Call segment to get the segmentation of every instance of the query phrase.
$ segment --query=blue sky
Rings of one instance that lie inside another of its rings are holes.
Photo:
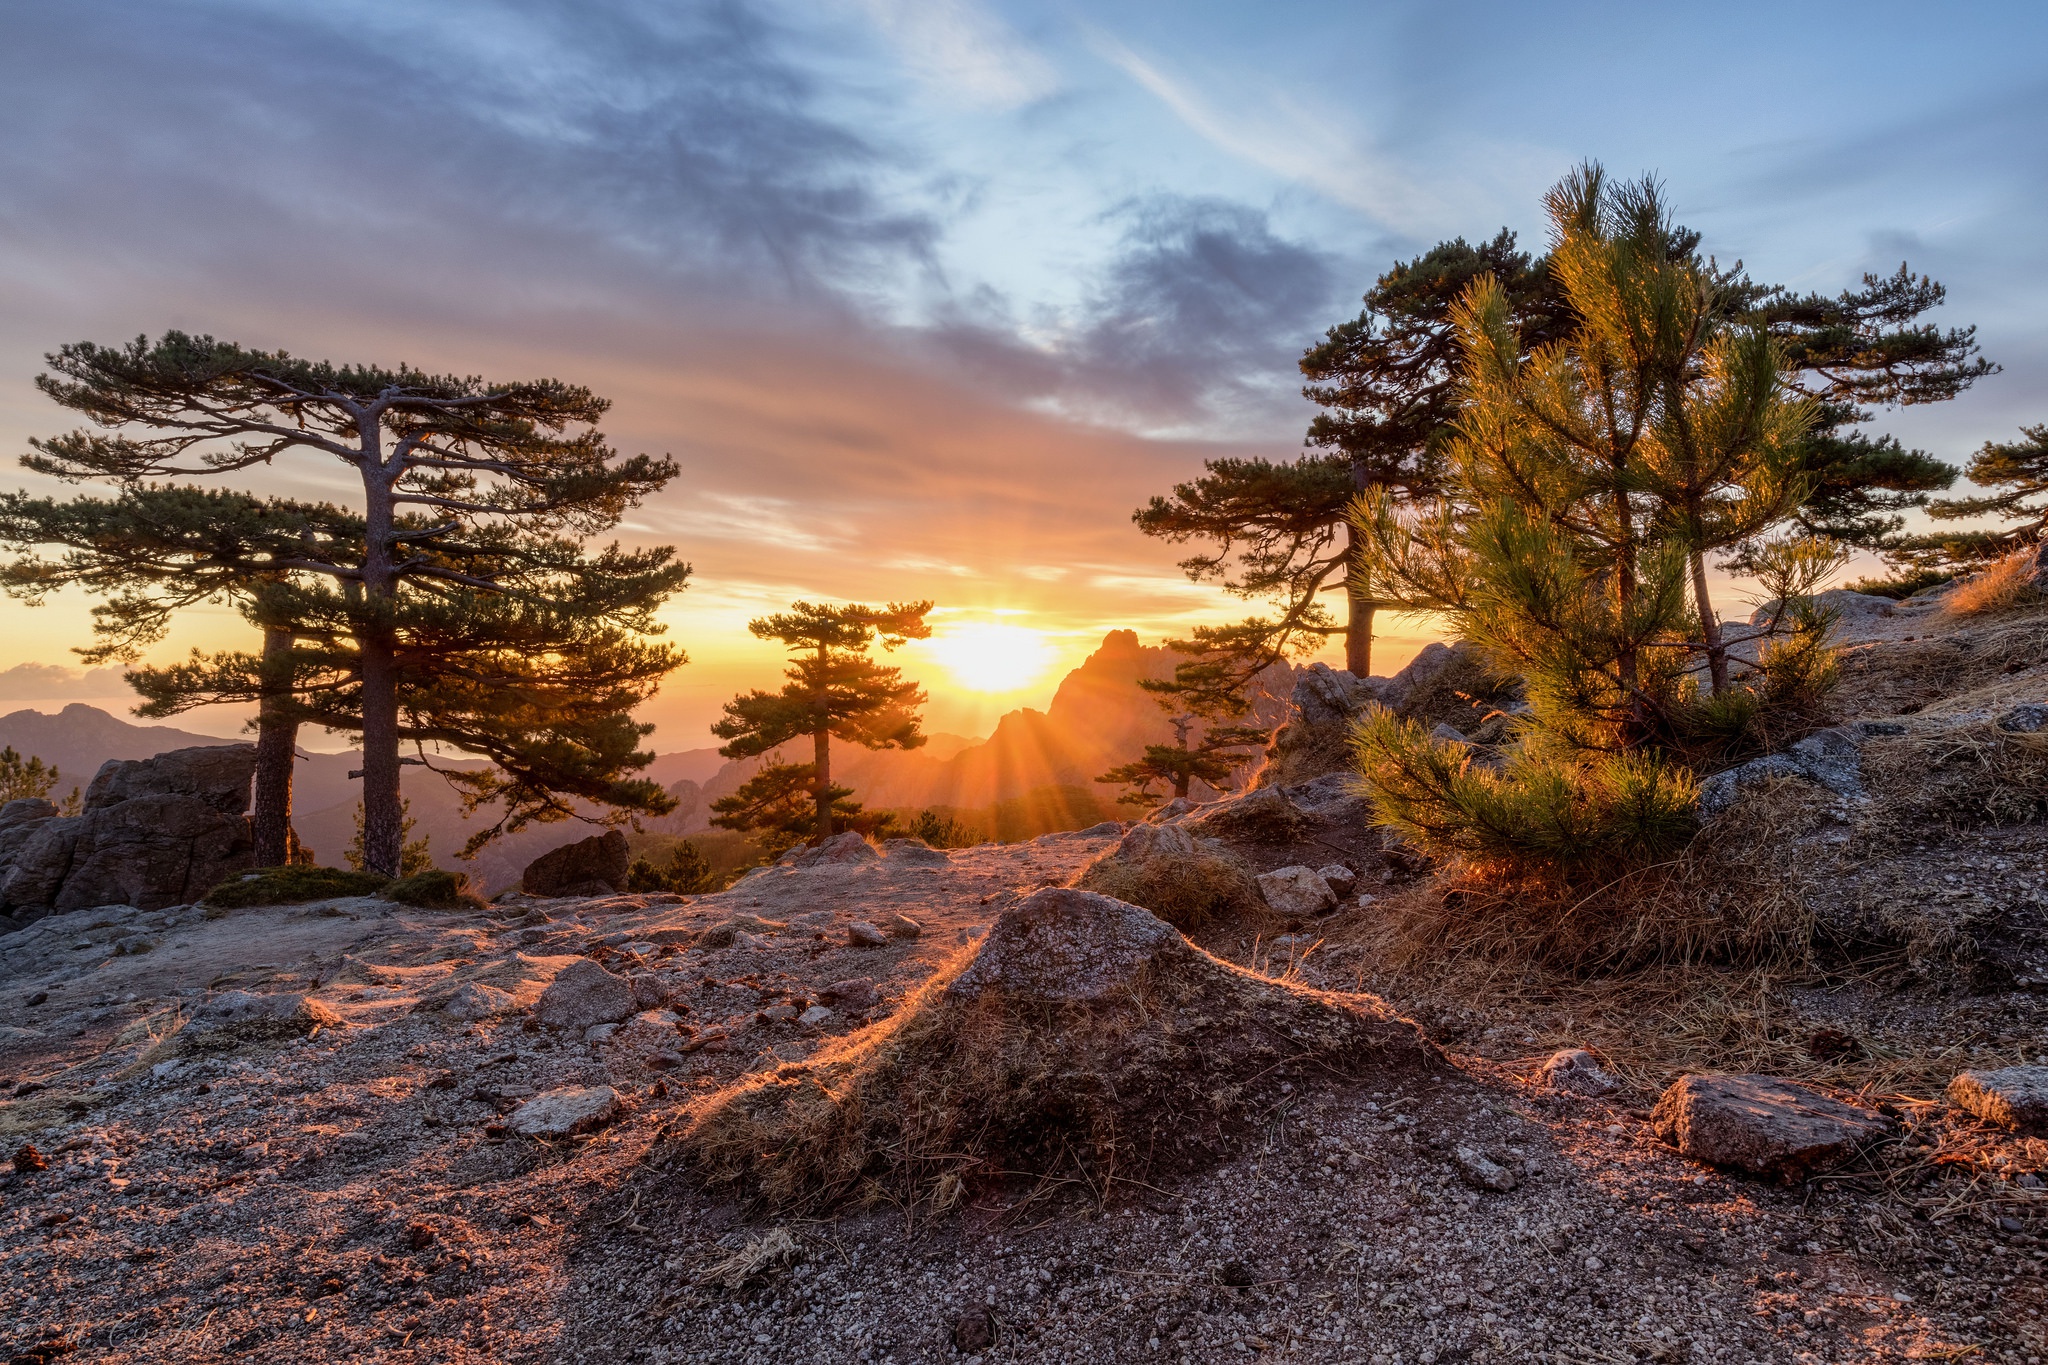
[[[1880,426],[1950,459],[2048,414],[2048,240],[2037,227],[2048,192],[2048,20],[2033,6],[1856,6],[1000,4],[974,0],[819,0],[758,4],[72,0],[0,9],[0,445],[68,425],[30,386],[41,354],[63,341],[184,328],[307,354],[586,382],[618,400],[609,429],[623,448],[673,452],[685,476],[633,520],[631,536],[679,543],[699,579],[672,619],[698,662],[668,690],[661,748],[694,745],[717,701],[768,663],[741,623],[788,597],[934,597],[959,618],[1010,620],[1049,632],[1067,659],[1116,625],[1154,634],[1234,609],[1177,580],[1175,550],[1135,535],[1128,512],[1217,453],[1294,454],[1307,416],[1292,362],[1391,263],[1446,237],[1514,228],[1540,247],[1538,195],[1580,158],[1664,178],[1680,218],[1760,278],[1831,292],[1905,260],[1949,285],[1943,325],[1975,324],[2002,373],[1955,403],[1885,415]],[[0,663],[58,663],[83,634],[82,600],[32,610],[8,602]],[[948,700],[940,721],[970,729],[1022,696]],[[165,651],[234,640],[237,623],[200,613]],[[279,471],[277,488],[344,493],[339,467]]]

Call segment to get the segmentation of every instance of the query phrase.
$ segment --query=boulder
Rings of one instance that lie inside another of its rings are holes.
[[[1988,1123],[2020,1132],[2048,1133],[2048,1065],[2022,1065],[1986,1071],[1966,1071],[1956,1076],[1946,1090],[1950,1103]]]
[[[845,934],[847,945],[857,947],[876,947],[885,946],[889,941],[889,937],[880,927],[865,921],[856,921],[846,925]]]
[[[1350,735],[1353,723],[1369,703],[1385,702],[1390,680],[1358,677],[1318,661],[1297,672],[1287,721],[1276,731],[1253,783],[1258,789],[1298,784],[1328,773],[1351,770]],[[1431,645],[1424,650],[1442,649],[1442,645]]]
[[[112,760],[102,765],[84,792],[83,809],[91,811],[146,797],[190,797],[224,814],[237,815],[247,811],[257,755],[253,744],[217,745],[174,750],[141,760]]]
[[[588,1087],[566,1087],[546,1092],[522,1104],[509,1115],[505,1125],[516,1135],[533,1138],[555,1138],[568,1137],[601,1128],[616,1118],[620,1110],[619,1094],[612,1087],[599,1085]]]
[[[741,913],[707,926],[694,937],[693,944],[701,948],[714,949],[733,946],[742,934],[758,935],[775,933],[789,927],[786,922],[765,919],[754,915]]]
[[[180,749],[145,760],[116,760],[105,763],[89,785],[79,816],[58,817],[46,802],[11,802],[0,817],[0,906],[23,918],[117,902],[151,910],[198,900],[222,880],[253,865],[253,841],[245,812],[255,760],[254,746],[244,744]]]
[[[1004,912],[989,932],[971,963],[944,990],[950,1000],[972,1000],[993,989],[1011,1000],[1056,1004],[1100,1000],[1128,989],[1155,957],[1183,938],[1169,924],[1138,906],[1079,890],[1057,889],[1038,892]]]
[[[1693,1076],[1682,1077],[1664,1092],[1651,1118],[1658,1137],[1693,1159],[1791,1182],[1846,1162],[1861,1149],[1891,1132],[1892,1122],[1875,1112],[1840,1101],[1798,1082],[1763,1075]]]
[[[1619,1082],[1601,1066],[1593,1054],[1583,1049],[1572,1048],[1557,1051],[1546,1060],[1540,1070],[1541,1083],[1553,1089],[1594,1097],[1601,1097],[1612,1093],[1619,1088]]]
[[[530,895],[549,897],[615,895],[626,885],[630,851],[625,834],[617,829],[556,848],[529,863],[522,874],[520,888]]]
[[[922,935],[922,925],[917,921],[900,913],[889,916],[885,921],[883,926],[891,937],[902,939],[916,939]]]
[[[1357,879],[1350,867],[1340,864],[1329,864],[1316,869],[1317,873],[1340,900],[1348,897],[1355,888]]]
[[[945,851],[931,847],[921,840],[912,838],[893,838],[883,841],[883,855],[892,863],[914,865],[943,866],[951,860]]]
[[[1861,779],[1861,747],[1868,736],[1885,732],[1868,726],[1847,726],[1818,732],[1799,741],[1783,753],[1767,755],[1709,777],[1700,783],[1699,809],[1704,816],[1717,815],[1734,805],[1743,789],[1773,778],[1791,778],[1812,782],[1844,798],[1859,800],[1866,796]]]
[[[808,868],[870,863],[879,861],[882,855],[859,832],[850,830],[835,835],[814,846],[801,846],[783,855],[781,863],[792,867]]]
[[[635,1012],[633,985],[594,962],[584,958],[562,969],[541,994],[535,1016],[543,1027],[579,1034],[598,1024],[621,1022]]]
[[[644,1011],[659,1009],[671,1000],[673,992],[668,982],[656,973],[635,973],[628,980],[636,1009]]]
[[[204,1001],[184,1027],[184,1034],[194,1040],[268,1041],[307,1036],[316,1029],[341,1024],[340,1015],[323,1003],[301,993],[265,994],[227,990]]]
[[[482,983],[470,982],[459,987],[448,999],[442,1011],[450,1017],[463,1022],[475,1022],[516,1012],[519,1008],[516,999],[508,992]]]
[[[1322,915],[1336,908],[1338,896],[1322,875],[1315,869],[1302,865],[1295,865],[1260,874],[1256,880],[1267,905],[1277,914],[1291,918],[1301,918]]]
[[[876,983],[868,977],[846,979],[830,983],[818,992],[820,1000],[851,1013],[857,1013],[873,1007],[881,999]]]

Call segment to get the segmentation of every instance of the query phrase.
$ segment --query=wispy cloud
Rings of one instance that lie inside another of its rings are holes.
[[[890,42],[907,68],[927,87],[976,107],[1005,110],[1021,107],[1055,92],[1059,83],[1053,66],[994,14],[974,0],[857,0],[860,8]]]
[[[1341,125],[1345,120],[1333,111],[1311,109],[1290,95],[1270,94],[1261,99],[1258,112],[1247,111],[1242,102],[1228,112],[1194,87],[1105,32],[1091,27],[1087,31],[1092,48],[1162,103],[1190,129],[1229,154],[1304,185],[1399,232],[1421,231],[1449,220],[1453,207],[1443,196],[1412,177],[1392,157]]]

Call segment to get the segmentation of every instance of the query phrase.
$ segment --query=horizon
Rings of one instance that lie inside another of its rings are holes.
[[[1772,49],[1749,45],[1742,8],[1711,33],[1636,14],[1624,46],[1686,36],[1702,60],[1646,79],[1589,7],[1319,12],[1195,7],[1167,19],[1136,7],[974,3],[558,9],[476,4],[430,13],[371,2],[304,11],[245,0],[148,10],[124,0],[0,20],[0,57],[17,109],[0,167],[0,443],[12,451],[72,424],[30,386],[50,348],[178,327],[311,356],[586,383],[616,402],[605,429],[620,451],[673,452],[684,474],[619,528],[629,544],[674,543],[697,575],[662,618],[692,659],[644,710],[662,750],[701,747],[724,698],[777,677],[780,652],[746,636],[745,621],[797,598],[937,601],[934,627],[1030,631],[1041,666],[1009,687],[972,686],[923,645],[901,656],[931,691],[930,728],[984,735],[1004,712],[1043,701],[1108,629],[1133,628],[1150,642],[1251,609],[1180,574],[1180,549],[1137,534],[1129,512],[1219,455],[1294,456],[1309,413],[1293,363],[1385,267],[1451,235],[1479,240],[1506,224],[1539,249],[1541,190],[1586,156],[1621,174],[1656,171],[1707,250],[1765,279],[1831,293],[1906,260],[1950,288],[1937,325],[1979,325],[1985,353],[2006,368],[1955,402],[1883,412],[1873,426],[1952,461],[2042,415],[2029,397],[2048,375],[2039,249],[2003,229],[2040,202],[2040,14],[2013,6],[1945,17],[1907,48],[1885,37],[1904,7],[1774,14]],[[89,602],[70,590],[38,610],[10,602],[0,665],[73,666]],[[190,610],[149,660],[248,642],[248,628],[225,605]],[[259,491],[346,497],[340,469],[287,460]],[[1393,622],[1387,673],[1430,632]],[[1451,83],[1430,58],[1454,28],[1464,55]],[[183,722],[232,735],[240,718],[224,711]],[[1744,585],[1723,575],[1716,600],[1735,609]],[[1894,93],[1881,115],[1862,103],[1872,87]]]

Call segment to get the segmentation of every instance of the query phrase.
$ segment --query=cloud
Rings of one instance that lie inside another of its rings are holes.
[[[132,697],[132,692],[125,682],[123,670],[115,668],[98,668],[82,671],[36,662],[25,662],[0,671],[0,701],[43,700],[65,700],[91,698]]]
[[[859,0],[860,7],[896,49],[903,63],[926,85],[975,107],[1009,111],[1054,93],[1059,83],[1051,65],[982,5],[966,0]]]
[[[1184,432],[1203,427],[1265,432],[1299,417],[1294,362],[1304,344],[1333,313],[1338,296],[1336,263],[1328,254],[1277,235],[1264,211],[1219,199],[1160,195],[1124,204],[1108,215],[1127,224],[1114,255],[1096,274],[1082,303],[1064,316],[1050,316],[1025,329],[998,311],[956,315],[937,331],[953,361],[1058,414],[1117,425]]]

